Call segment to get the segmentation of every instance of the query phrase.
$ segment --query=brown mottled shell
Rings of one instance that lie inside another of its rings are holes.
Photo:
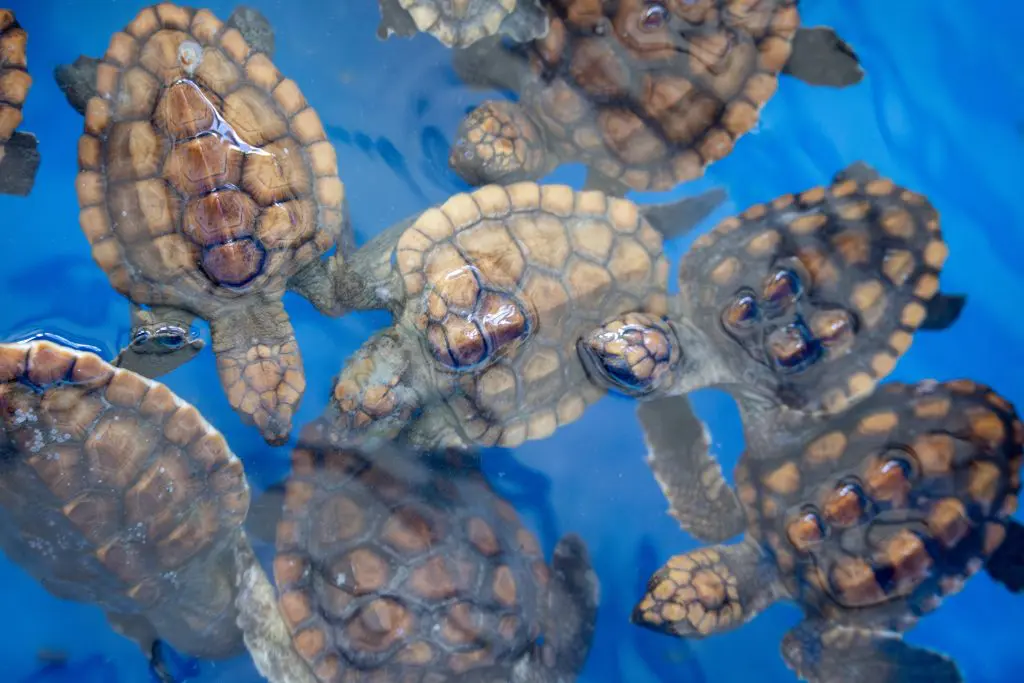
[[[22,120],[22,107],[33,80],[27,71],[26,49],[27,34],[18,24],[12,11],[7,9],[0,9],[0,161],[4,158],[6,144]]]
[[[124,31],[115,33],[97,70],[97,94],[86,106],[85,131],[79,142],[78,193],[81,225],[92,246],[93,255],[116,289],[139,303],[180,305],[208,316],[221,304],[255,289],[283,291],[287,278],[332,247],[342,226],[344,195],[334,151],[317,116],[293,81],[284,78],[266,55],[253,49],[236,29],[227,27],[208,10],[195,10],[165,3],[143,9]]]
[[[609,316],[633,310],[665,314],[668,264],[662,252],[662,239],[631,202],[595,192],[576,192],[567,186],[522,182],[505,187],[492,185],[454,196],[441,206],[427,211],[400,237],[395,252],[398,271],[403,279],[408,303],[401,319],[421,334],[439,386],[470,439],[480,443],[513,446],[525,440],[548,437],[557,427],[573,421],[602,393],[587,379],[575,348],[577,339]]]
[[[938,277],[949,250],[940,231],[938,213],[926,198],[882,178],[865,182],[850,179],[752,206],[738,216],[727,219],[696,241],[680,265],[680,296],[695,325],[711,334],[713,346],[739,383],[755,382],[778,395],[787,406],[802,411],[836,413],[869,393],[894,367],[926,317],[927,303],[938,291]]]
[[[399,5],[406,10],[419,30],[432,35],[448,47],[466,47],[486,37],[497,35],[501,24],[517,7],[517,0],[398,0]]]
[[[454,681],[476,670],[507,667],[506,674],[538,636],[541,602],[550,574],[534,536],[522,527],[514,510],[491,490],[476,466],[442,462],[430,455],[411,457],[404,452],[376,451],[371,460],[355,451],[327,446],[323,425],[315,423],[304,430],[293,454],[282,519],[278,526],[274,574],[280,597],[279,606],[296,648],[322,683],[370,681]]]
[[[97,604],[112,615],[142,615],[174,646],[193,655],[215,657],[231,654],[242,644],[234,620],[233,566],[225,549],[236,537],[248,510],[249,492],[241,462],[232,454],[223,438],[197,411],[160,384],[109,364],[94,355],[43,341],[0,346],[0,542],[5,553],[58,597]]]
[[[564,159],[577,160],[636,190],[663,190],[702,175],[706,166],[730,154],[737,139],[756,125],[761,107],[776,91],[778,75],[787,60],[800,20],[795,0],[706,0],[658,3],[635,0],[601,3],[590,0],[566,0],[552,4],[551,29],[529,49],[531,64],[540,81],[522,94],[522,98],[544,127],[549,141]],[[664,9],[667,21],[659,26],[651,13]]]
[[[862,403],[814,430],[794,457],[779,455],[765,459],[744,459],[736,477],[750,523],[750,532],[773,551],[787,587],[797,599],[830,618],[848,609],[875,610],[898,619],[934,609],[946,595],[958,592],[964,583],[1004,541],[1006,523],[1018,505],[1024,429],[1013,405],[987,387],[965,379],[943,383],[887,384]]]

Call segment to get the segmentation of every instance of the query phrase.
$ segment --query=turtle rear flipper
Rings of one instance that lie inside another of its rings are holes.
[[[714,188],[700,194],[669,203],[641,206],[641,212],[650,224],[666,239],[672,239],[687,234],[719,207],[727,198],[727,192],[722,188]]]
[[[403,9],[397,0],[379,0],[379,7],[381,14],[381,20],[378,26],[377,35],[380,40],[387,40],[392,34],[401,37],[412,37],[418,33],[418,28],[409,13]]]
[[[640,404],[637,413],[643,429],[648,452],[647,461],[669,504],[669,513],[679,522],[683,529],[701,541],[712,543],[722,542],[742,532],[745,526],[745,520],[739,500],[724,479],[720,464],[708,451],[709,440],[705,425],[694,415],[688,396],[682,395],[648,401]]]
[[[815,620],[805,620],[786,635],[782,645],[782,654],[787,664],[801,679],[814,683],[961,683],[963,679],[955,663],[944,655],[907,644],[897,634],[850,627],[837,626]]]
[[[520,0],[515,9],[501,24],[499,33],[507,36],[518,43],[525,43],[547,35],[550,25],[547,13],[537,0]]]
[[[86,107],[89,100],[96,95],[95,85],[98,67],[101,60],[91,57],[81,55],[70,65],[65,64],[59,65],[54,69],[54,77],[60,89],[64,94],[69,104],[75,111],[84,116]]]
[[[600,597],[600,586],[584,541],[576,534],[568,534],[561,539],[554,550],[551,566],[553,575],[546,607],[542,644],[535,644],[528,666],[518,666],[514,669],[512,683],[558,683],[575,679],[585,662],[591,649]]]
[[[0,193],[19,196],[27,196],[32,189],[40,161],[37,138],[33,134],[18,131],[13,133],[10,139],[0,145]]]
[[[857,84],[863,79],[864,73],[858,57],[851,47],[836,34],[834,30],[826,27],[799,28],[793,40],[791,55],[782,72],[811,85],[824,86],[841,88]]]
[[[951,327],[959,318],[968,297],[964,294],[945,294],[940,292],[926,304],[926,316],[919,329],[923,330],[940,331]]]
[[[1024,526],[1013,520],[1009,520],[1006,525],[1007,535],[1003,542],[993,555],[987,561],[986,568],[991,577],[1014,593],[1024,592]]]

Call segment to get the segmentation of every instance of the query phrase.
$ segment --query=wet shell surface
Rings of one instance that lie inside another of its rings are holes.
[[[730,154],[736,141],[756,125],[760,110],[776,91],[778,75],[788,59],[800,18],[794,0],[700,0],[693,2],[630,0],[604,4],[590,0],[562,0],[553,4],[550,33],[533,44],[530,53],[531,66],[541,83],[525,90],[521,99],[534,114],[561,158],[580,161],[636,190],[663,190],[703,175],[706,166]]]
[[[5,146],[22,120],[22,107],[32,83],[32,77],[28,74],[26,55],[27,33],[17,24],[13,11],[6,9],[0,9],[0,163],[5,157]]]
[[[79,142],[79,174],[77,182],[81,224],[96,260],[117,290],[139,303],[178,305],[210,318],[222,304],[256,289],[283,292],[287,278],[332,247],[342,226],[344,196],[333,149],[316,114],[293,81],[283,77],[266,55],[251,48],[237,29],[227,27],[212,14],[165,3],[143,9],[124,31],[115,33],[97,70],[96,91],[86,108],[85,131]]]
[[[949,252],[940,230],[938,213],[926,198],[883,178],[862,181],[848,179],[750,207],[738,216],[727,219],[696,241],[680,265],[680,294],[695,325],[707,332],[734,376],[759,383],[790,407],[810,412],[838,413],[873,390],[879,380],[887,376],[911,344],[912,336],[926,318],[928,303],[940,289],[938,277]]]
[[[748,532],[773,552],[788,590],[799,600],[830,618],[850,609],[879,609],[897,618],[917,616],[937,608],[943,598],[959,591],[966,579],[979,570],[1005,539],[1006,524],[1018,505],[1024,430],[1013,405],[987,387],[965,379],[942,383],[886,384],[871,398],[818,429],[795,458],[744,459],[735,476],[750,526]]]
[[[113,366],[91,354],[42,341],[0,345],[0,542],[5,553],[60,598],[97,604],[111,615],[143,616],[175,647],[197,656],[215,657],[235,653],[242,643],[234,623],[230,557],[226,572],[220,572],[227,545],[235,538],[248,510],[249,492],[240,461],[232,454],[223,438],[197,411],[160,384]]]
[[[295,648],[322,683],[354,683],[364,681],[453,681],[490,666],[511,675],[510,666],[526,652],[539,633],[539,601],[549,582],[549,572],[534,536],[522,527],[514,510],[492,491],[478,470],[450,469],[436,462],[387,451],[374,455],[372,461],[354,451],[327,447],[316,424],[306,428],[294,453],[277,540],[274,574],[280,597],[279,609],[292,635]]]
[[[643,217],[634,203],[595,192],[576,192],[567,186],[522,182],[505,187],[492,185],[454,196],[441,206],[427,211],[400,237],[395,251],[397,267],[404,281],[407,305],[401,319],[420,333],[440,386],[468,437],[480,443],[514,446],[525,440],[548,437],[557,427],[573,421],[603,393],[588,381],[575,349],[577,339],[610,315],[633,310],[665,314],[668,267],[660,236]]]

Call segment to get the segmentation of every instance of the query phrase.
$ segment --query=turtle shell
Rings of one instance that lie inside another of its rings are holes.
[[[398,239],[394,260],[404,283],[407,304],[400,321],[420,335],[437,384],[469,438],[483,444],[517,445],[526,439],[546,438],[559,426],[573,421],[604,392],[588,381],[576,350],[576,340],[611,315],[639,309],[658,315],[665,313],[668,270],[661,235],[645,220],[634,203],[595,192],[576,192],[567,186],[523,182],[507,186],[492,185],[454,196],[441,206],[427,211]]]
[[[115,368],[94,355],[44,341],[0,345],[0,540],[5,553],[60,598],[96,604],[114,616],[143,617],[174,647],[196,656],[217,657],[236,653],[242,642],[234,622],[233,565],[227,547],[236,538],[248,509],[249,493],[241,462],[232,454],[222,436],[194,409],[163,386],[126,370]]]
[[[334,245],[343,223],[344,194],[334,151],[317,116],[293,81],[283,78],[266,54],[253,50],[237,29],[228,27],[207,10],[195,10],[165,3],[143,9],[124,31],[115,33],[97,69],[96,95],[86,106],[85,131],[79,142],[78,193],[81,225],[92,246],[92,254],[117,290],[139,303],[176,305],[208,317],[220,306],[255,289],[284,291],[286,279]]]
[[[939,228],[938,213],[924,196],[895,185],[890,179],[860,180],[848,179],[750,207],[739,216],[728,218],[695,242],[680,264],[680,297],[687,316],[710,337],[710,344],[738,383],[763,387],[791,408],[811,412],[837,412],[871,392],[877,382],[888,375],[911,344],[913,334],[926,318],[927,304],[939,290],[938,276],[949,251]]]
[[[730,154],[737,139],[756,125],[761,107],[775,93],[779,73],[790,55],[792,41],[800,22],[795,0],[696,0],[688,3],[668,0],[622,0],[612,3],[589,0],[561,0],[551,3],[550,31],[527,49],[536,81],[525,89],[521,99],[544,129],[548,143],[562,159],[579,161],[636,190],[663,190],[702,175],[706,166]]]
[[[280,597],[278,607],[293,637],[294,646],[322,683],[406,681],[410,683],[456,681],[480,669],[505,671],[510,681],[512,664],[528,650],[539,633],[541,599],[551,577],[534,536],[522,527],[514,509],[492,491],[477,467],[444,462],[430,456],[383,449],[369,455],[328,446],[324,423],[314,423],[304,430],[292,458],[292,472],[287,484],[282,518],[278,525],[274,574]]]
[[[466,47],[484,38],[498,34],[501,24],[517,7],[517,0],[397,0],[398,4],[407,11],[419,31],[431,34],[448,47]]]
[[[22,120],[22,107],[33,80],[27,71],[26,49],[27,34],[18,24],[12,11],[0,8],[0,161],[3,161],[5,146]]]
[[[830,619],[851,611],[893,620],[893,626],[936,608],[943,597],[957,592],[1004,541],[1007,520],[1017,508],[1024,432],[1014,406],[987,387],[965,379],[942,383],[888,384],[864,402],[814,430],[801,450],[764,459],[744,458],[736,473],[739,494],[749,519],[749,533],[771,551],[790,594],[809,609]]]

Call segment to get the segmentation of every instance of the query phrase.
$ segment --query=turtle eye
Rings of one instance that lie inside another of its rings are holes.
[[[131,346],[139,346],[148,342],[152,335],[150,331],[146,329],[140,329],[135,332],[131,342]]]
[[[648,2],[641,14],[640,19],[640,25],[643,30],[648,31],[652,31],[660,29],[668,22],[669,16],[668,9],[660,2]]]
[[[722,313],[722,322],[728,330],[735,332],[748,331],[760,318],[760,310],[754,293],[747,288],[737,293],[733,300]]]

